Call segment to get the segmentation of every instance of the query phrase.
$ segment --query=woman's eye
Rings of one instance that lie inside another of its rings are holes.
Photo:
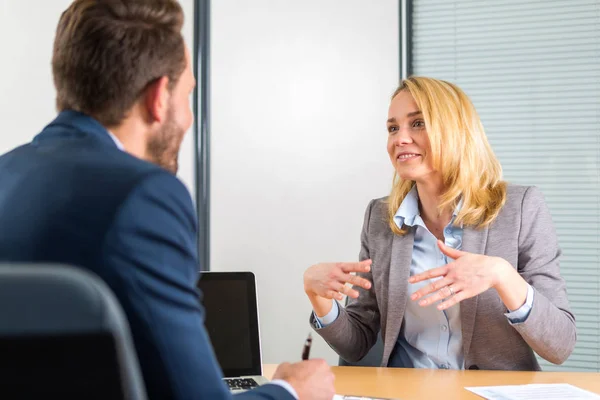
[[[393,133],[397,131],[398,129],[398,127],[396,126],[389,126],[388,128],[388,132],[391,133]]]
[[[424,128],[425,126],[425,124],[423,120],[418,120],[414,121],[412,126],[415,128]]]

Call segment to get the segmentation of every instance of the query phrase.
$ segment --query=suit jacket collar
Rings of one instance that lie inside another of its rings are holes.
[[[67,110],[59,113],[55,120],[46,126],[33,140],[34,144],[51,139],[90,138],[104,145],[112,147],[118,147],[106,128],[93,118],[85,114],[71,110]]]

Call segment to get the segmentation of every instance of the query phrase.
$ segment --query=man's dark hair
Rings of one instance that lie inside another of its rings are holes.
[[[57,111],[74,110],[92,116],[106,127],[119,125],[148,85],[163,76],[169,77],[169,89],[173,88],[186,66],[184,39],[181,33],[183,22],[183,12],[177,0],[75,0],[62,15],[57,28],[52,61],[54,81],[57,92]]]

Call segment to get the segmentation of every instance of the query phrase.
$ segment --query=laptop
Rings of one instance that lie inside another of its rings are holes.
[[[266,378],[262,376],[262,364],[256,284],[255,275],[251,272],[202,272],[197,285],[202,293],[201,300],[206,312],[205,325],[217,358],[225,377],[224,379],[231,391],[236,393],[250,389],[268,382]]]

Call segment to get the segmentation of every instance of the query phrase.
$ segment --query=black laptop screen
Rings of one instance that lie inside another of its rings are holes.
[[[249,272],[203,272],[197,284],[202,293],[201,299],[206,312],[205,325],[218,360],[225,376],[230,377],[261,375],[260,345],[255,282],[254,275]]]

